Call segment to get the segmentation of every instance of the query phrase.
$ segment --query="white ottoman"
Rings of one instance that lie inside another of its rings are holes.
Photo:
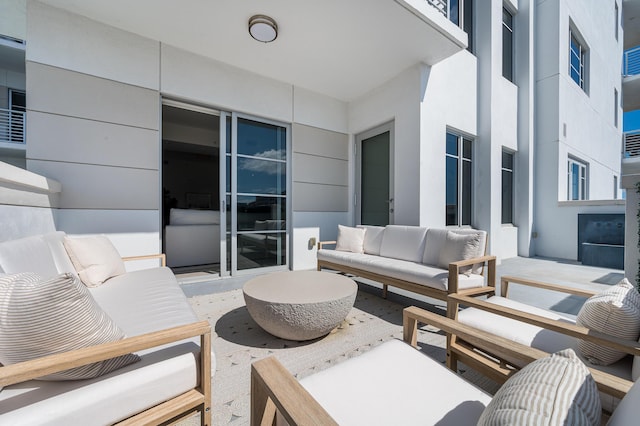
[[[327,334],[343,321],[353,306],[358,288],[354,281],[346,277],[332,273],[313,271],[286,271],[263,275],[249,280],[243,287],[244,298],[249,314],[264,330],[280,338],[299,341],[314,339]]]

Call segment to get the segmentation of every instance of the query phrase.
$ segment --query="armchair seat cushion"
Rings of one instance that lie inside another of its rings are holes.
[[[475,425],[482,412],[491,400],[491,396],[412,347],[398,340],[391,340],[361,355],[302,379],[301,384],[340,425],[391,425],[416,424],[417,419],[419,424],[460,425]],[[435,405],[428,402],[439,401]],[[385,407],[380,410],[373,407]]]

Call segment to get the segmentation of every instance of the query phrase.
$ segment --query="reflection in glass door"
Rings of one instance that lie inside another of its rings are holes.
[[[227,270],[233,274],[238,271],[269,267],[281,267],[287,265],[287,213],[288,209],[287,196],[287,156],[288,136],[287,127],[278,124],[259,121],[232,114],[226,117],[226,160],[225,169],[226,191],[226,260]]]

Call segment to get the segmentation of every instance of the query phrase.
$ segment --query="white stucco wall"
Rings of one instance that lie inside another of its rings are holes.
[[[622,53],[622,38],[617,41],[615,37],[614,3],[595,0],[561,0],[557,2],[540,2],[536,4],[538,47],[536,53],[536,182],[535,186],[536,202],[533,231],[538,235],[535,240],[535,254],[543,256],[577,259],[577,217],[578,213],[619,212],[625,208],[618,203],[597,202],[567,203],[567,158],[572,156],[588,164],[588,199],[592,201],[614,199],[614,176],[620,177],[621,128],[614,123],[614,88],[621,94],[620,60]],[[582,90],[569,76],[569,26],[578,31],[587,49],[587,91]]]

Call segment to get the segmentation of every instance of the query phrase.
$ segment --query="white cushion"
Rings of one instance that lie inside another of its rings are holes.
[[[44,279],[33,273],[21,273],[0,278],[0,363],[7,365],[38,358],[48,355],[120,340],[124,337],[124,333],[95,302],[86,288],[72,274],[65,274],[52,278]],[[91,378],[99,376],[139,360],[137,356],[131,354],[49,375],[42,380],[71,380]]]
[[[301,384],[340,425],[407,425],[412,424],[437,425],[474,425],[492,397],[439,363],[399,340],[390,340],[363,354],[302,379]]]
[[[75,238],[65,237],[64,241],[64,245],[71,260],[82,281],[86,286],[91,287],[99,286],[108,279],[126,272],[123,260],[109,239],[105,236],[98,236]]]
[[[335,250],[357,253],[362,253],[364,250],[364,238],[366,230],[362,228],[356,228],[338,225],[338,235]]]
[[[317,259],[331,262],[342,265],[358,268],[379,274],[412,282],[437,289],[446,291],[448,288],[448,272],[440,268],[415,262],[408,261],[366,254],[344,252],[323,249],[317,252]],[[481,287],[485,285],[485,281],[482,275],[473,274],[469,275],[459,275],[458,280],[458,285],[459,289],[463,289]]]
[[[507,380],[500,388],[482,414],[477,425],[505,425],[526,424],[549,425],[591,425],[596,426],[600,425],[601,407],[597,386],[589,371],[572,350],[568,349],[532,362]]]
[[[0,243],[0,266],[4,273],[11,274],[22,272],[33,272],[37,273],[43,277],[53,277],[61,273],[75,271],[62,247],[63,232],[48,233]]]
[[[479,243],[477,247],[478,251],[470,257],[479,257],[485,254],[487,234],[486,231],[467,228],[457,228],[443,229],[431,228],[427,231],[424,255],[421,263],[437,266],[440,265],[440,253],[445,248],[447,241],[447,236],[449,232],[461,235],[473,235],[478,234],[480,239]],[[477,274],[481,273],[483,264],[477,264],[472,266],[472,273]]]
[[[588,299],[581,308],[577,317],[577,324],[603,333],[611,336],[629,340],[637,340],[640,333],[640,295],[633,285],[625,278],[618,284]],[[609,365],[623,358],[627,354],[623,352],[589,342],[579,341],[579,349],[581,354],[594,364]]]
[[[195,225],[218,224],[220,223],[220,216],[219,211],[209,210],[183,209],[173,208],[170,210],[169,223],[172,225]]]
[[[448,270],[449,264],[457,261],[471,259],[478,256],[481,240],[479,233],[465,234],[458,234],[448,230],[446,237],[445,245],[440,252],[439,261],[439,266]],[[459,268],[461,273],[471,273],[471,266]]]
[[[611,416],[607,425],[610,426],[625,426],[637,424],[640,411],[639,409],[640,405],[640,381],[636,380],[634,384],[621,401]]]
[[[381,226],[359,225],[357,227],[366,229],[364,240],[364,253],[375,255],[379,255],[385,228]]]
[[[425,244],[425,237],[427,229],[422,227],[412,226],[387,225],[383,235],[380,251],[380,256],[416,262],[422,261]]]

